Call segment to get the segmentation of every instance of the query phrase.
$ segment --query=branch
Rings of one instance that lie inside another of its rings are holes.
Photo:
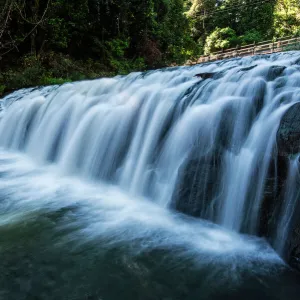
[[[40,19],[35,25],[23,38],[19,43],[19,44],[25,41],[36,29],[45,19],[46,14],[49,8],[49,7],[51,0],[48,0],[46,7],[43,13],[43,14]],[[0,54],[0,59],[5,55],[12,51],[12,50],[16,48],[18,50],[17,45],[13,40],[12,42],[13,46],[9,49],[3,53]],[[10,13],[12,6],[14,2],[11,3],[9,14]],[[4,32],[4,28],[0,36],[0,38],[1,38]],[[7,15],[7,19],[8,21],[8,17]],[[22,16],[21,16],[22,18],[24,17]],[[7,25],[7,22],[6,23]]]
[[[14,2],[12,0],[9,6],[8,11],[6,15],[6,18],[2,27],[2,30],[0,30],[0,41],[3,35],[9,19],[10,17],[10,15],[12,8]],[[7,0],[5,6],[3,10],[3,16],[5,13],[5,7],[7,6],[7,2],[8,2]],[[1,41],[0,44],[1,46]]]

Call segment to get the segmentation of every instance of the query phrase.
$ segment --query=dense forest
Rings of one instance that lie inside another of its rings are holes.
[[[188,58],[230,47],[286,36],[296,36],[300,34],[300,0],[0,0],[0,94],[6,91],[25,86],[60,83],[68,81],[127,73],[131,71],[148,69],[184,63]]]

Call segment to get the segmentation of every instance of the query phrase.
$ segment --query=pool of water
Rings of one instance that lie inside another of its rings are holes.
[[[0,299],[36,300],[61,299],[123,300],[215,299],[298,299],[300,290],[299,276],[287,267],[263,239],[240,235],[224,229],[206,221],[193,219],[165,209],[144,199],[136,199],[115,187],[94,182],[86,182],[76,177],[67,177],[53,166],[37,166],[25,156],[6,151],[0,151]]]

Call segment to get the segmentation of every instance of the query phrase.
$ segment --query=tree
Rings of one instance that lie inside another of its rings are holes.
[[[204,45],[207,35],[212,31],[213,31],[216,26],[215,18],[214,14],[217,10],[219,1],[215,0],[192,0],[192,4],[187,14],[191,21],[192,27],[191,33],[194,39],[202,46]]]
[[[26,1],[16,0],[2,0],[0,3],[0,9],[2,6],[2,13],[0,16],[1,31],[0,29],[0,58],[14,50],[18,51],[22,50],[18,47],[25,43],[29,46],[31,52],[34,53],[37,51],[37,40],[38,32],[44,25],[50,4],[50,0],[45,1],[33,0]]]
[[[116,71],[121,69],[126,70],[131,65],[135,67],[145,66],[144,61],[149,68],[165,65],[171,62],[183,62],[186,58],[197,50],[196,44],[191,37],[189,20],[185,14],[186,0],[0,0],[0,56],[6,57],[0,62],[2,67],[11,65],[12,60],[16,62],[20,59],[20,64],[29,54],[42,62],[51,60],[64,55],[76,60],[94,60]],[[53,53],[60,54],[55,56]]]
[[[235,31],[237,36],[245,36],[245,40],[250,40],[257,41],[258,37],[262,40],[270,38],[273,36],[274,12],[276,0],[260,0],[262,1],[244,0],[194,0],[188,15],[193,25],[193,37],[201,44],[205,41],[207,36],[211,34],[217,27],[221,28],[225,28],[229,27]]]
[[[236,33],[234,30],[228,27],[224,28],[219,28],[217,27],[207,38],[206,40],[204,52],[205,54],[209,54],[212,52],[228,48],[236,45],[238,40]]]
[[[277,0],[274,16],[274,29],[276,37],[291,36],[295,36],[300,34],[300,0]]]

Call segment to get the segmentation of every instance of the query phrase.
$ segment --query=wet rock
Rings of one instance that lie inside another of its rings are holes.
[[[298,153],[300,152],[300,103],[296,103],[288,109],[282,118],[277,134],[277,141],[278,151],[280,155],[285,155],[287,156]]]
[[[211,73],[208,72],[204,73],[199,73],[194,76],[197,77],[201,77],[199,78],[206,79],[213,78],[216,73]]]
[[[286,190],[290,164],[290,159],[287,155],[283,156],[277,155],[277,151],[274,151],[265,183],[265,187],[261,209],[259,235],[267,238],[271,244],[275,246],[275,250],[279,250],[274,243],[274,234],[283,228],[278,228],[278,226],[286,226],[284,225],[279,225],[282,214],[286,207]],[[284,239],[284,244],[282,249],[280,249],[282,257],[291,267],[300,271],[300,220],[298,216],[300,215],[300,193],[295,195],[295,205],[289,213],[288,219],[289,219],[288,229],[285,234]],[[296,183],[299,185],[300,182]]]
[[[212,200],[216,197],[221,179],[221,174],[222,162],[220,153],[215,153],[208,155],[199,158],[195,157],[190,160],[180,168],[179,173],[177,187],[173,195],[173,207],[180,212],[196,217],[207,218],[211,217],[211,212],[208,211]]]
[[[261,236],[264,236],[270,239],[270,242],[272,242],[272,235],[278,223],[278,218],[283,200],[284,194],[284,189],[288,173],[289,159],[285,156],[278,156],[274,151],[273,157],[270,163],[265,183],[263,199],[261,207],[259,230],[258,234]]]
[[[281,76],[286,68],[285,66],[271,66],[269,69],[269,70],[266,76],[267,80],[270,81],[274,80],[278,77]]]
[[[218,126],[218,130],[216,140],[217,144],[221,147],[236,153],[239,151],[241,146],[245,140],[253,122],[259,110],[259,103],[260,99],[255,97],[250,101],[247,102],[247,98],[241,97],[235,99],[224,106],[220,114],[220,120]],[[248,106],[243,113],[241,111],[241,106]],[[242,118],[243,126],[240,125],[241,117]]]
[[[233,103],[229,103],[229,104],[225,106],[221,113],[220,124],[219,122],[218,130],[218,134],[216,140],[219,141],[220,145],[221,146],[227,149],[229,149],[232,142],[232,137],[236,120],[236,117],[238,113],[238,108]]]
[[[264,104],[264,99],[266,92],[266,82],[262,79],[258,79],[254,81],[249,86],[249,88],[251,88],[253,92],[253,99],[254,111],[256,117],[259,113],[260,113],[263,108]]]
[[[300,211],[300,194],[299,190],[300,186],[299,178],[298,177],[297,187],[298,192],[295,196],[295,200],[296,204],[292,213],[290,222],[290,229],[286,237],[286,245],[284,251],[285,251],[284,255],[284,259],[288,262],[290,266],[299,271],[300,271],[300,217],[299,219]]]
[[[293,248],[289,257],[289,258],[288,262],[291,267],[300,272],[300,236],[299,239],[298,245],[297,245]]]
[[[252,65],[254,66],[245,67],[240,69],[239,72],[245,72],[253,69],[258,66],[256,65]]]
[[[224,69],[223,71],[211,73],[200,73],[195,75],[195,77],[198,77],[204,80],[207,79],[214,79],[216,80],[221,78],[225,75],[226,71]]]
[[[278,95],[281,91],[282,91],[285,86],[287,82],[287,78],[285,77],[281,77],[277,78],[274,82],[274,87]]]
[[[205,81],[201,80],[197,82],[191,87],[190,87],[184,95],[184,99],[185,105],[182,107],[186,108],[186,106],[191,105],[195,102],[200,99],[203,99],[203,94],[205,94],[206,101],[207,99],[208,101],[211,94],[212,94],[217,85],[217,82],[213,80],[209,80]]]

